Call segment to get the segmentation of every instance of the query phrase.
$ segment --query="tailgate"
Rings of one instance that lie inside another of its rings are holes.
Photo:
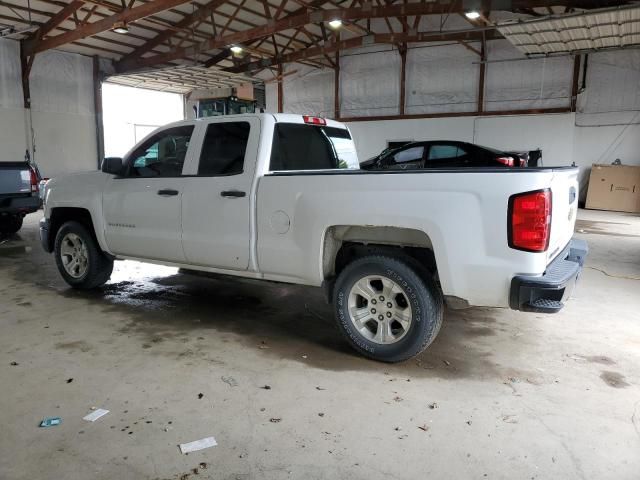
[[[26,163],[0,163],[0,195],[6,196],[12,194],[31,194],[31,173],[29,167]]]
[[[551,184],[552,198],[552,219],[550,240],[547,252],[549,262],[566,246],[573,235],[577,212],[578,204],[578,168],[572,169],[562,169],[554,170]]]

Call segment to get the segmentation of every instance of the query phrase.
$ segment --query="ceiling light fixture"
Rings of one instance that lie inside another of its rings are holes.
[[[340,28],[342,25],[342,20],[338,19],[334,19],[328,22],[328,23],[331,28],[336,29]]]
[[[125,34],[129,33],[129,30],[127,25],[125,21],[122,21],[114,23],[112,30],[113,32],[121,34]]]
[[[469,11],[465,13],[465,15],[468,19],[473,20],[479,19],[481,15],[478,11],[472,10],[474,11]]]
[[[241,46],[234,45],[230,47],[231,52],[235,54],[239,54],[242,53],[243,49]]]

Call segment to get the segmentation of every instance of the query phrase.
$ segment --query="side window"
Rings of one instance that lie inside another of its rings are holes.
[[[424,146],[416,146],[414,147],[408,148],[397,153],[393,157],[394,163],[418,162],[422,160],[424,151]]]
[[[245,153],[248,141],[250,130],[250,124],[247,122],[223,122],[221,123],[212,123],[208,125],[200,157],[198,169],[198,175],[206,176],[225,175],[235,175],[243,172]]]
[[[429,152],[428,160],[439,160],[454,159],[466,153],[456,145],[444,144],[437,144],[431,146]]]
[[[140,146],[128,157],[127,162],[129,169],[129,177],[173,177],[182,175],[183,166],[194,126],[181,126],[162,131],[153,136]]]

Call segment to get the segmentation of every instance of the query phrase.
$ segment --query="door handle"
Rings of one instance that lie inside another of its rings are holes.
[[[180,193],[176,190],[170,189],[160,189],[162,190],[158,190],[157,194],[161,196],[175,196],[179,194]]]
[[[227,191],[222,191],[221,194],[222,197],[239,198],[244,197],[246,196],[246,192],[242,191],[234,190],[231,190]]]

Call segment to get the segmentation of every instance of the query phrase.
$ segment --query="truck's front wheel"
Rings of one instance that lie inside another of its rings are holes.
[[[70,221],[62,225],[56,234],[54,254],[59,272],[67,283],[71,286],[78,289],[90,289],[103,285],[110,277],[113,267],[113,261],[104,255],[90,232],[81,223]]]
[[[443,302],[441,293],[431,278],[410,258],[398,259],[383,255],[372,255],[355,260],[345,267],[338,277],[334,291],[334,305],[338,327],[352,346],[363,355],[376,360],[387,362],[397,362],[406,360],[418,354],[428,347],[435,338],[442,324],[443,312]]]

